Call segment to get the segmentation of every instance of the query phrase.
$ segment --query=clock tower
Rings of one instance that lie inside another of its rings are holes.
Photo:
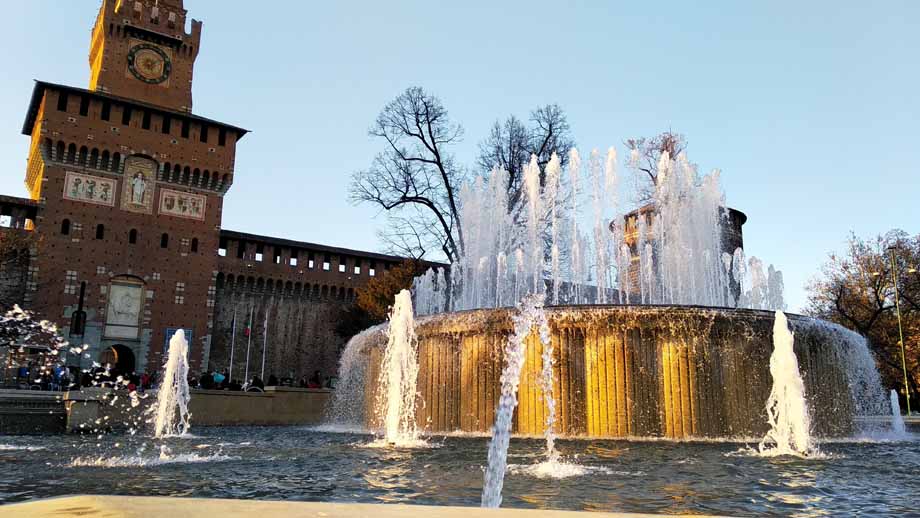
[[[120,374],[159,369],[168,339],[182,328],[191,346],[189,356],[194,370],[208,366],[216,288],[217,263],[223,198],[233,181],[236,144],[247,130],[192,113],[192,78],[203,24],[192,20],[190,33],[186,33],[186,14],[182,0],[103,0],[92,33],[89,57],[91,72],[89,89],[37,81],[22,132],[32,139],[25,181],[37,213],[34,229],[42,238],[33,252],[24,301],[27,308],[54,322],[69,341],[89,346],[76,367],[110,364]]]
[[[186,11],[181,0],[104,0],[92,33],[89,62],[91,68],[90,85],[91,90],[134,99],[170,109],[187,112],[192,112],[192,83],[194,66],[199,50],[202,22],[191,20],[191,33],[186,33]]]

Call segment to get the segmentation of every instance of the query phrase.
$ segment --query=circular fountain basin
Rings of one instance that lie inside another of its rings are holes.
[[[557,433],[571,437],[757,438],[768,430],[765,405],[773,385],[768,363],[773,349],[773,311],[685,306],[616,306],[565,306],[545,308],[551,331]],[[463,311],[420,318],[416,323],[419,365],[416,417],[419,427],[431,433],[464,432],[488,432],[494,421],[500,390],[504,346],[511,332],[513,308]],[[837,325],[799,315],[787,315],[795,336],[795,349],[812,418],[812,433],[819,436],[846,436],[852,434],[855,405],[847,373],[852,369],[848,348],[861,347],[861,337]],[[533,332],[527,339],[527,349],[512,431],[519,435],[542,435],[548,413],[539,381],[544,347]],[[374,408],[380,364],[387,338],[381,333],[367,333],[361,345],[367,357],[365,380],[365,422],[370,429],[379,426]]]

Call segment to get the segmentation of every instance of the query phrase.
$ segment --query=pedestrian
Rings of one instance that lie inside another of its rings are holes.
[[[316,370],[309,380],[308,383],[308,388],[319,389],[317,388],[322,388],[322,379],[320,371]]]

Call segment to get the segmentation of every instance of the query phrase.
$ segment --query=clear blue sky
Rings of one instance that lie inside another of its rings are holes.
[[[919,3],[912,0],[877,2],[837,1],[704,2],[521,1],[405,2],[185,0],[191,16],[204,21],[203,43],[196,69],[194,112],[254,130],[239,145],[235,184],[225,203],[224,228],[371,250],[380,249],[374,231],[383,221],[371,207],[351,207],[345,196],[350,172],[368,165],[380,146],[365,133],[382,106],[408,85],[420,85],[440,96],[454,119],[464,125],[467,137],[455,150],[460,161],[472,165],[477,144],[495,119],[513,113],[523,117],[538,104],[557,102],[566,110],[579,147],[585,151],[671,128],[689,137],[689,157],[705,171],[719,167],[729,204],[746,212],[745,249],[784,270],[790,309],[799,309],[805,299],[804,287],[831,250],[841,250],[849,231],[868,236],[898,226],[911,233],[920,232],[920,174],[917,156],[920,114]],[[7,62],[1,83],[0,193],[22,196],[28,138],[19,134],[34,78],[86,87],[88,43],[99,0],[34,0],[4,4],[7,27],[0,35]]]

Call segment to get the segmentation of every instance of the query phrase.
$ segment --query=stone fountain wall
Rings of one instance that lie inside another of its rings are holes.
[[[554,392],[557,403],[557,430],[561,435],[589,437],[761,437],[767,430],[765,405],[773,382],[769,371],[774,313],[763,311],[664,306],[584,306],[547,308],[554,349]],[[494,421],[503,363],[502,350],[511,328],[510,309],[465,311],[419,319],[416,330],[419,338],[418,423],[427,432],[488,432]],[[848,436],[853,427],[853,407],[841,348],[847,347],[848,332],[806,317],[789,315],[796,335],[796,349],[817,436]],[[534,436],[542,433],[547,412],[538,378],[542,365],[542,346],[534,334],[530,334],[514,420],[514,433]],[[377,333],[367,342],[366,424],[374,428],[375,393],[385,338]]]

